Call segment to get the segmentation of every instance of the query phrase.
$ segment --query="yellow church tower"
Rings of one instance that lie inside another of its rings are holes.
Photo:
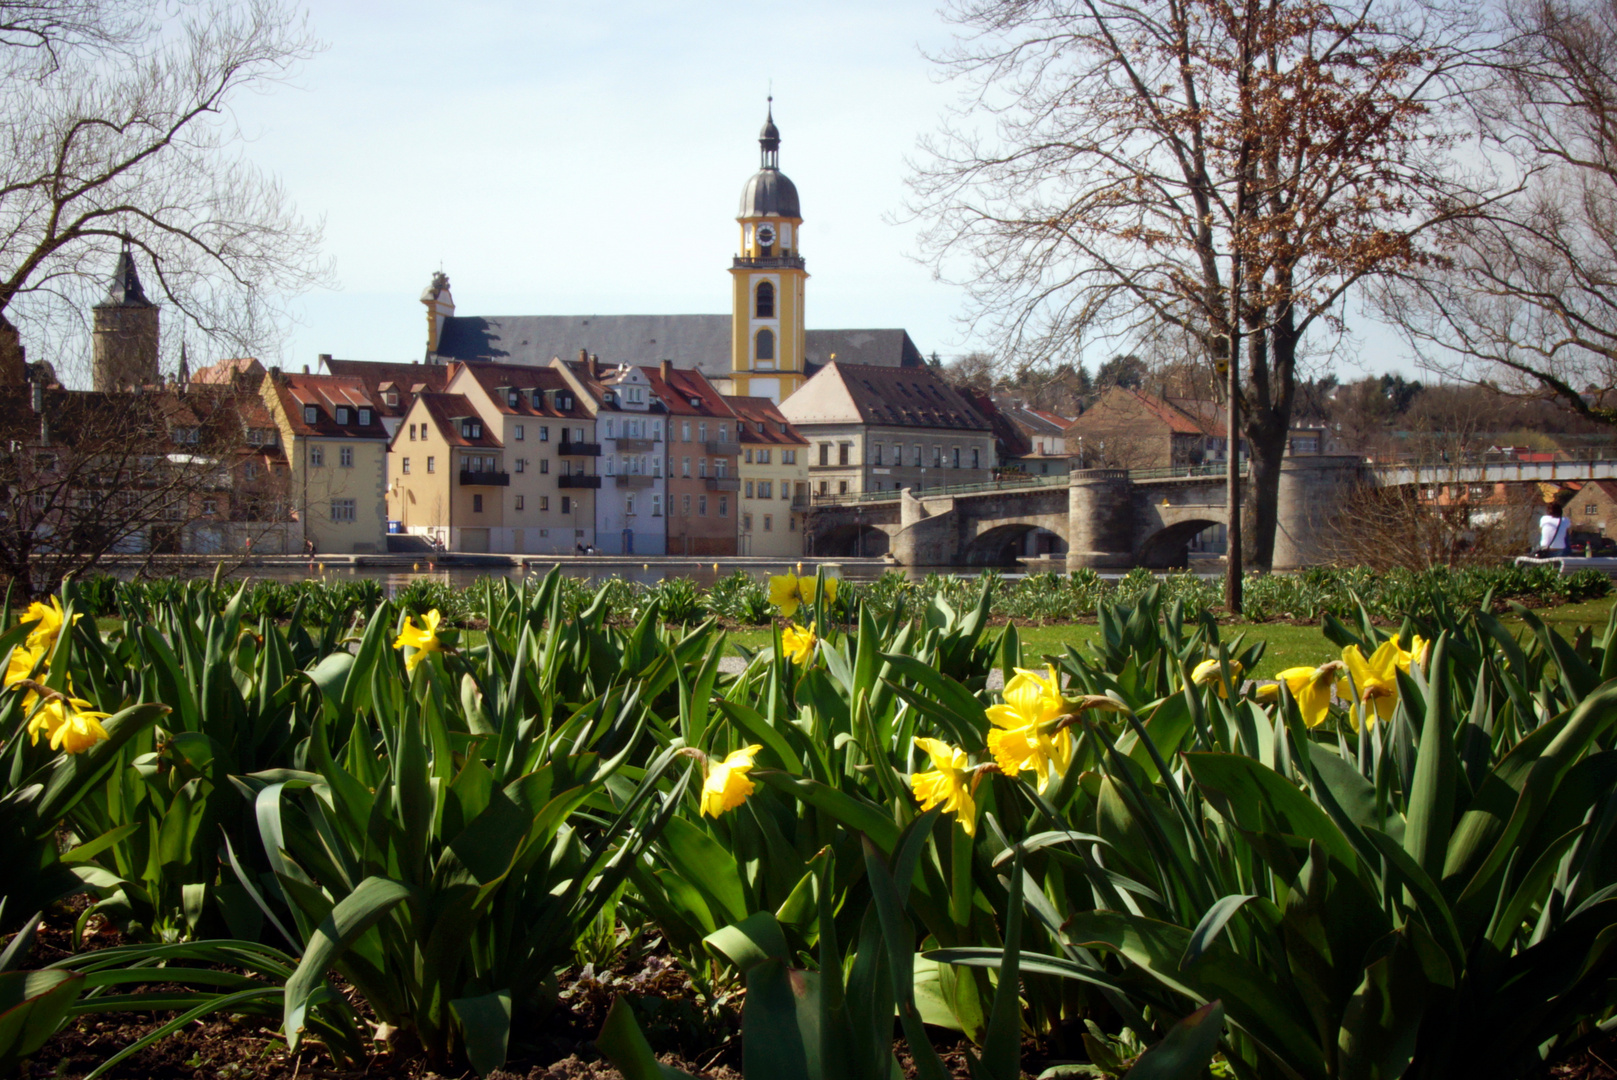
[[[740,226],[740,253],[733,261],[732,391],[738,395],[767,397],[779,404],[805,382],[804,365],[805,341],[804,294],[807,275],[800,249],[801,214],[796,187],[778,168],[780,133],[773,121],[771,95],[767,120],[760,133],[761,169],[745,184],[737,220]]]

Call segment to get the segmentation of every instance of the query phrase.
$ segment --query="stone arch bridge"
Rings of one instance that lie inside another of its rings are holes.
[[[1049,532],[1065,543],[1068,568],[1172,567],[1185,565],[1190,541],[1208,527],[1227,523],[1223,473],[1209,470],[1121,470],[1091,469],[1018,485],[981,485],[923,491],[879,492],[817,504],[810,525],[811,550],[817,555],[868,556],[889,554],[902,565],[1006,565],[1030,532]],[[1418,466],[1368,466],[1360,457],[1322,456],[1290,458],[1282,464],[1274,569],[1294,569],[1323,562],[1329,522],[1350,487],[1367,482],[1384,486],[1554,481],[1617,478],[1617,460]]]

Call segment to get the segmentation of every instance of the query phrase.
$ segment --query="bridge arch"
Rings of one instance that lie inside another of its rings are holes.
[[[813,537],[813,555],[828,557],[869,557],[885,555],[890,549],[890,535],[880,527],[867,523],[847,523],[816,533]]]
[[[1186,517],[1176,520],[1149,534],[1139,544],[1136,557],[1136,566],[1154,569],[1180,569],[1188,567],[1188,551],[1191,541],[1204,530],[1225,523],[1222,515],[1203,517]]]
[[[1011,566],[1026,554],[1030,535],[1035,537],[1034,543],[1039,546],[1038,555],[1063,555],[1067,549],[1066,538],[1037,521],[1016,521],[997,524],[982,531],[967,544],[961,554],[961,561],[970,566]]]

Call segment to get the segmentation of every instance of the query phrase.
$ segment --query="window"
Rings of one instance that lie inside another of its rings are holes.
[[[413,423],[409,425],[409,438],[411,441],[415,441],[417,437],[416,430],[417,432],[417,425]]]
[[[548,512],[549,508],[549,497],[542,494],[539,498],[538,509],[543,512]]]
[[[658,477],[662,477],[662,468],[663,460],[660,454],[653,457],[653,467],[654,475]]]
[[[1592,502],[1585,505],[1585,514],[1588,516],[1596,516],[1598,512],[1598,506]]]
[[[344,406],[338,406],[336,409],[336,420],[339,425],[346,426],[350,423],[350,410]]]
[[[759,464],[771,464],[772,451],[768,449],[759,449],[757,452],[757,460]]]
[[[390,407],[398,407],[398,394],[396,390],[387,390],[384,395],[385,403]]]
[[[937,468],[942,466],[942,447],[935,444],[933,448],[932,461],[933,467]]]
[[[662,495],[653,493],[652,498],[652,516],[662,517]]]
[[[304,420],[306,424],[312,425],[318,423],[319,416],[317,407],[313,405],[306,405],[304,408]]]
[[[472,511],[475,513],[481,513],[483,510],[483,496],[480,494],[474,494],[473,499]]]
[[[540,459],[540,474],[549,474],[550,470],[550,459]]]
[[[848,482],[845,480],[839,482],[839,494],[848,494]]]
[[[370,426],[372,422],[372,410],[368,408],[360,408],[358,411],[358,421],[360,426]]]
[[[462,437],[470,439],[480,439],[482,436],[482,426],[480,421],[466,420],[462,420]]]
[[[556,407],[558,411],[567,412],[571,411],[574,406],[574,401],[571,393],[558,393],[556,397]]]
[[[819,494],[824,495],[829,494],[829,486],[828,481],[822,480],[819,486]]]
[[[759,360],[775,360],[775,338],[773,332],[767,328],[759,331],[756,338],[756,347],[755,358]]]
[[[744,450],[744,459],[746,463],[751,464],[753,463],[753,451],[750,447]]]
[[[723,518],[728,516],[728,497],[721,495],[718,499],[718,516]]]
[[[767,281],[760,284],[756,290],[755,318],[763,318],[775,318],[775,293],[774,286]]]
[[[687,442],[691,441],[691,425],[689,421],[683,421],[681,424],[681,440]]]
[[[309,452],[309,464],[314,467],[324,467],[324,456],[323,447],[319,445],[311,445]]]
[[[796,458],[796,449],[787,449],[782,451],[782,464],[795,464]]]
[[[699,434],[698,441],[704,442],[708,441],[708,426],[706,422],[701,422],[698,426],[698,430]]]
[[[729,429],[727,424],[721,422],[718,426],[719,443],[728,443]]]
[[[435,456],[428,456],[426,460],[426,471],[430,474],[435,472]]]
[[[958,470],[961,466],[961,455],[960,448],[957,446],[952,448],[952,467]]]
[[[635,507],[635,496],[632,494],[627,494],[625,500],[625,512],[626,516],[634,516],[636,512]]]
[[[689,518],[691,511],[691,497],[688,493],[682,496],[682,515]]]
[[[726,458],[717,458],[714,460],[715,470],[715,476],[720,479],[727,478],[727,468],[728,462]]]
[[[698,516],[707,516],[707,504],[708,500],[706,495],[702,495],[698,497]]]
[[[742,517],[741,526],[743,532],[751,533],[753,526],[753,521],[752,514],[748,513],[743,513]]]
[[[539,442],[548,442],[550,437],[550,430],[548,425],[541,425],[539,428]]]
[[[560,500],[560,512],[564,514],[569,514],[572,510],[572,502],[571,497],[566,496],[562,496]]]
[[[753,481],[749,480],[745,482],[745,497],[750,499],[754,497],[754,485]]]
[[[903,459],[902,448],[902,444],[898,443],[893,443],[892,448],[893,465],[898,466],[902,466]]]
[[[354,462],[353,447],[341,447],[339,451],[339,461],[341,467],[349,468],[353,467]]]
[[[245,466],[244,471],[244,476],[247,481],[253,481],[257,479],[259,471],[259,466],[257,462],[252,461],[248,461]]]
[[[780,499],[790,499],[790,484],[786,481],[782,481],[780,488]]]
[[[830,463],[830,443],[821,443],[819,447],[820,466],[828,466]]]
[[[681,458],[681,476],[686,477],[691,477],[691,458],[687,456]]]
[[[705,478],[708,474],[708,459],[705,457],[699,459],[698,464],[698,477]]]
[[[760,481],[758,484],[758,497],[761,499],[768,499],[773,497],[772,494],[773,486],[771,481]]]
[[[401,473],[407,475],[411,473],[411,462],[409,456],[404,456],[401,461]]]
[[[612,476],[616,474],[615,455],[609,453],[604,456],[604,461],[605,475]]]
[[[525,473],[526,459],[522,458],[515,459],[514,471],[518,473]],[[545,459],[541,459],[543,464],[545,463]]]
[[[850,462],[852,443],[843,442],[838,444],[838,465],[848,465]]]
[[[518,407],[519,403],[519,391],[512,389],[507,391],[507,399],[508,407],[514,409]]]
[[[980,468],[980,450],[977,448],[973,448],[971,452],[971,466],[974,470]]]
[[[519,494],[515,496],[514,505],[514,509],[521,512],[525,507],[525,499],[524,495]]]
[[[525,427],[521,424],[514,425],[514,439],[517,441],[525,441]]]
[[[345,522],[350,523],[356,521],[356,500],[351,498],[344,498],[331,500],[331,521],[336,522]]]
[[[873,444],[872,451],[873,451],[872,464],[876,466],[882,466],[882,449],[880,444]]]
[[[913,444],[913,465],[918,467],[922,465],[922,444]]]
[[[765,532],[772,532],[772,515],[766,514],[762,516],[763,530]]]
[[[788,525],[789,531],[796,531],[796,517],[789,515],[788,518]]]

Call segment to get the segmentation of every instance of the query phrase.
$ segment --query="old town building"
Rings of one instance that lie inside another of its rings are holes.
[[[737,468],[741,484],[737,553],[746,556],[795,557],[804,554],[808,505],[808,441],[792,427],[772,401],[765,397],[726,396],[724,400],[738,420],[740,451]]]

